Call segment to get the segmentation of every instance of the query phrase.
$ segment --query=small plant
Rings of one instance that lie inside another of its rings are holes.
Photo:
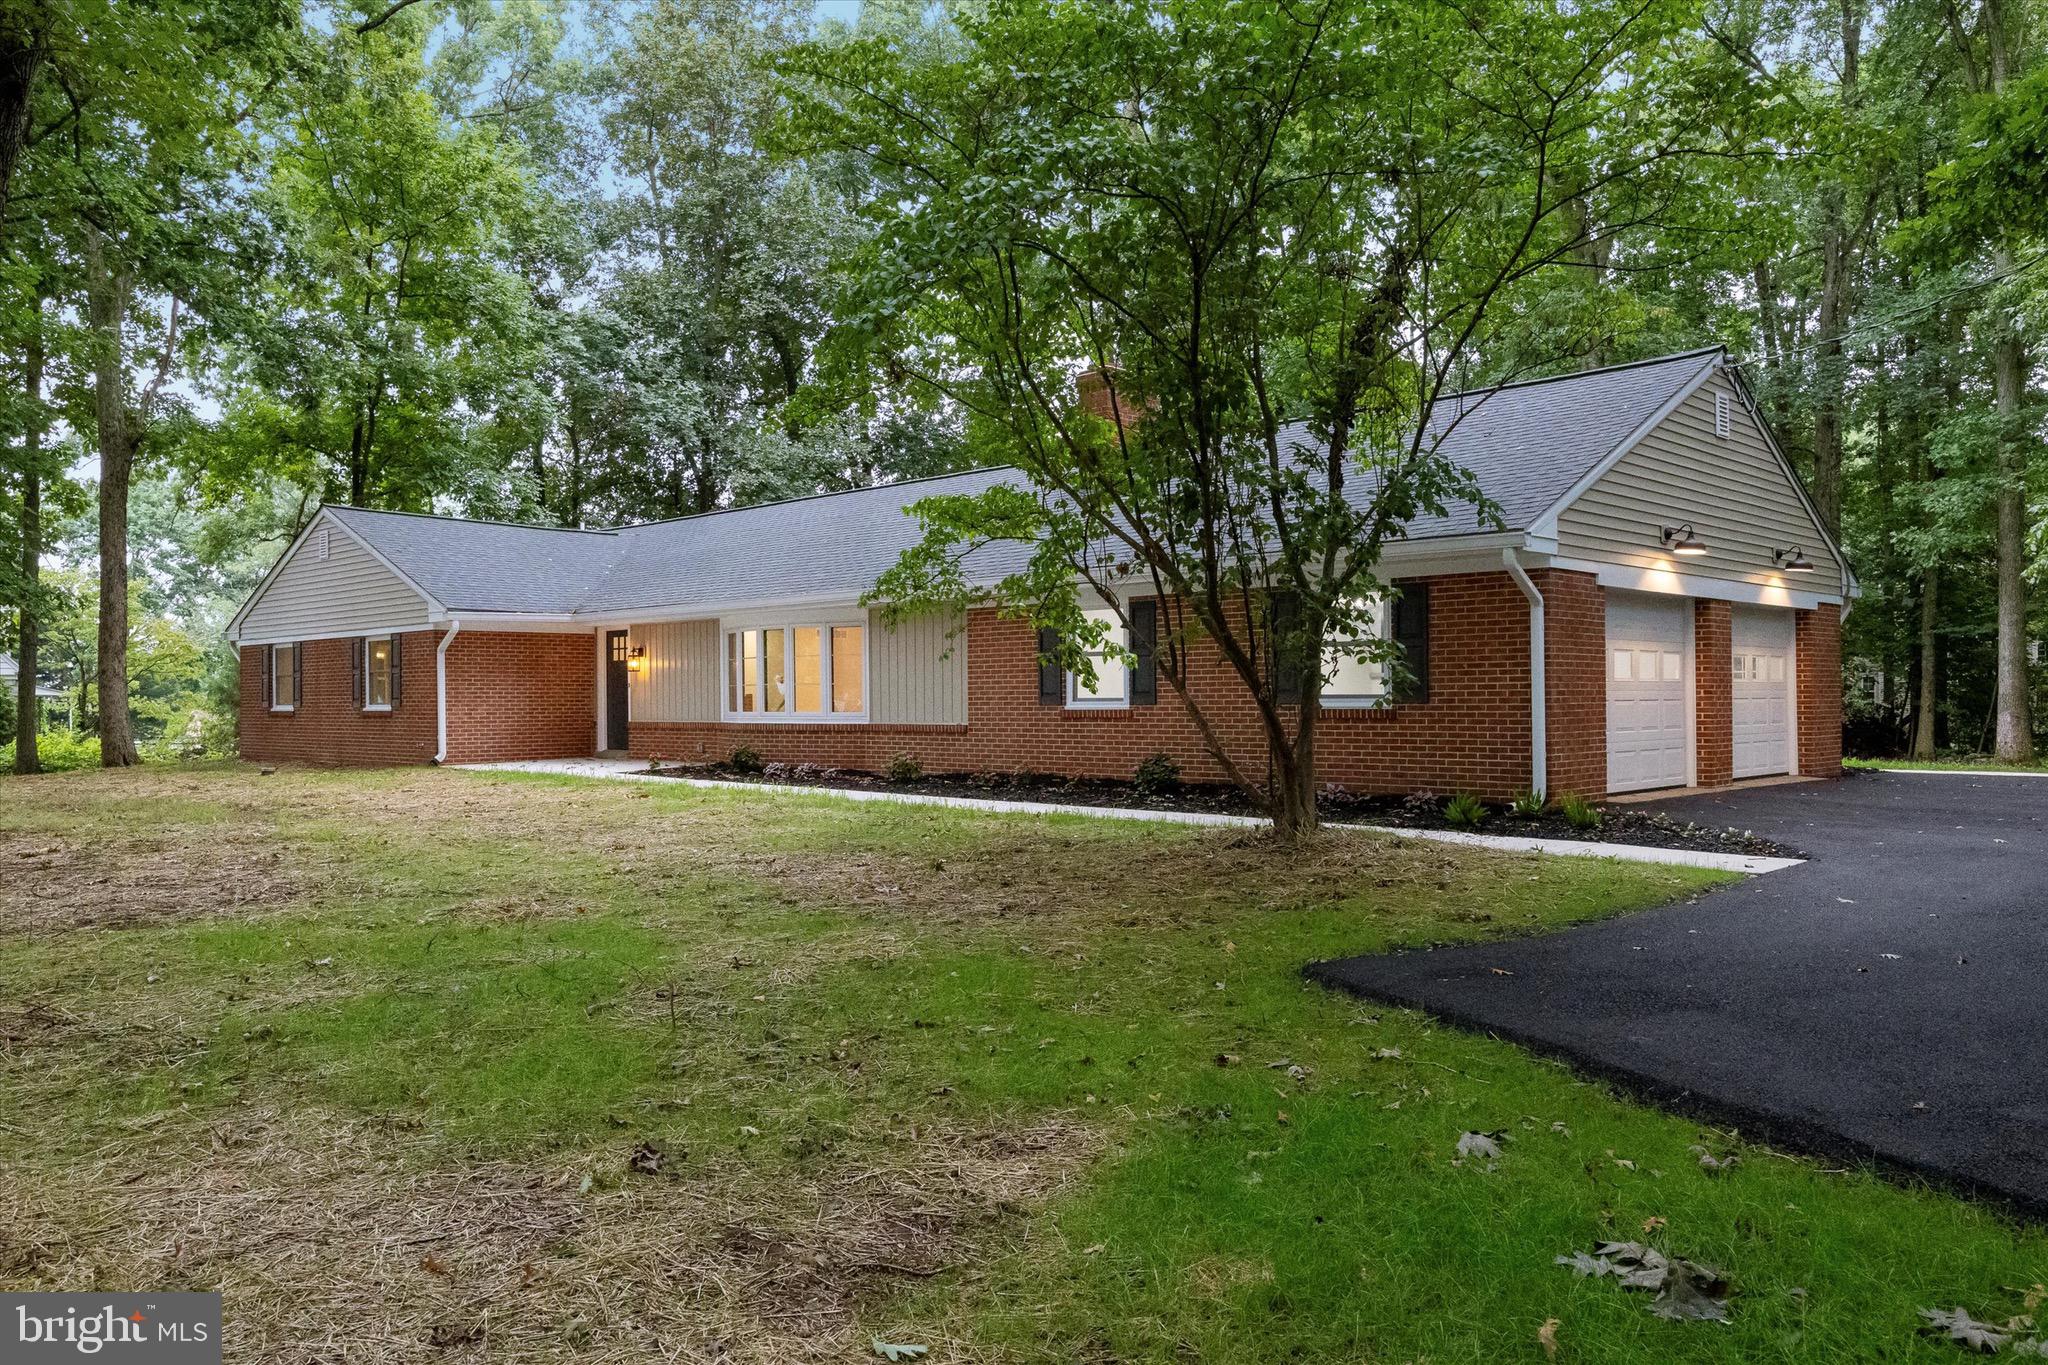
[[[1163,752],[1155,752],[1137,765],[1132,782],[1134,790],[1141,795],[1154,796],[1170,793],[1179,787],[1181,776],[1178,766],[1170,756]]]
[[[1471,793],[1460,793],[1449,799],[1444,805],[1443,816],[1446,823],[1458,828],[1477,828],[1487,816],[1487,809],[1480,799]]]
[[[1533,819],[1541,815],[1545,806],[1545,796],[1532,789],[1524,789],[1514,795],[1509,810],[1514,817],[1525,819]]]
[[[750,746],[742,745],[733,750],[728,762],[732,769],[742,773],[757,774],[763,771],[765,765],[763,760],[757,751]]]
[[[907,752],[900,752],[892,757],[886,769],[886,777],[891,783],[905,784],[917,782],[923,775],[923,770],[917,759]]]
[[[1597,830],[1602,824],[1602,815],[1598,808],[1581,796],[1568,792],[1559,799],[1558,809],[1568,823],[1576,830]]]

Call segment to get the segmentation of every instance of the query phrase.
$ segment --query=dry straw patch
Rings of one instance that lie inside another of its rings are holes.
[[[1009,1237],[1101,1149],[1097,1133],[1052,1117],[1014,1133],[935,1131],[896,1135],[866,1159],[764,1177],[738,1166],[696,1171],[684,1157],[652,1174],[632,1171],[627,1147],[590,1152],[545,1168],[497,1162],[453,1167],[427,1137],[320,1116],[266,1113],[217,1126],[181,1155],[159,1143],[133,1145],[48,1179],[0,1181],[0,1280],[17,1289],[220,1288],[226,1295],[227,1347],[232,1358],[296,1363],[568,1358],[586,1361],[780,1362],[842,1359],[865,1349],[860,1312],[901,1284],[945,1274],[968,1275],[992,1242]]]

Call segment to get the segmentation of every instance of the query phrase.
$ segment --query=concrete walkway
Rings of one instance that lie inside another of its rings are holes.
[[[679,784],[699,788],[944,807],[1001,814],[1064,815],[1223,827],[1265,827],[1271,821],[1258,816],[1037,802],[655,775],[639,759],[591,758],[457,765],[468,771],[533,773],[610,780]],[[1600,858],[1661,865],[1690,866],[1756,875],[1798,866],[1803,860],[1618,844],[1491,835],[1454,831],[1402,829],[1359,824],[1332,824],[1331,828],[1377,832],[1401,838],[1510,852]]]

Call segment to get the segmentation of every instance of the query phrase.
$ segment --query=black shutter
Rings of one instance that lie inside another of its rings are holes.
[[[265,646],[263,655],[265,683],[264,688],[266,709],[274,709],[277,703],[275,684],[275,644]]]
[[[394,633],[389,639],[390,657],[390,704],[394,710],[400,705],[402,698],[402,635]]]
[[[350,640],[351,693],[354,707],[361,709],[366,704],[367,690],[365,677],[366,655],[366,641],[360,637]]]
[[[1283,705],[1298,705],[1302,697],[1302,673],[1298,656],[1300,642],[1292,638],[1299,629],[1300,607],[1298,596],[1292,592],[1276,592],[1270,599],[1268,630],[1276,703]]]
[[[1133,705],[1151,705],[1157,703],[1157,672],[1156,665],[1158,606],[1156,599],[1142,599],[1130,603],[1131,648],[1135,657],[1131,689]]]
[[[1401,668],[1396,680],[1391,698],[1397,703],[1417,703],[1427,701],[1429,692],[1429,616],[1430,586],[1426,582],[1410,581],[1396,586],[1398,593],[1393,605],[1392,639],[1402,650]]]
[[[1038,677],[1038,699],[1041,704],[1063,704],[1065,700],[1065,686],[1064,671],[1058,660],[1059,635],[1056,629],[1042,626],[1037,633]]]
[[[295,642],[292,646],[292,705],[296,709],[303,704],[303,668],[304,642]]]

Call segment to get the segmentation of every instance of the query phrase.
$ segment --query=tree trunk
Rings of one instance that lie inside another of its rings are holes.
[[[1993,351],[1996,409],[2002,424],[1998,449],[1997,510],[1997,638],[1995,755],[2004,762],[2031,762],[2034,757],[2027,654],[2026,550],[2027,464],[2025,443],[2018,429],[2020,403],[2028,369],[2024,342],[2007,324]],[[1994,253],[1994,269],[2002,274],[2012,269],[2009,255],[2002,250]]]
[[[140,761],[132,734],[127,671],[128,617],[128,506],[136,437],[127,402],[125,335],[133,276],[110,265],[101,233],[87,226],[88,318],[95,347],[94,401],[100,460],[99,495],[99,596],[97,680],[102,767],[127,767]]]
[[[13,22],[0,27],[0,234],[4,234],[12,175],[27,141],[36,79],[48,53],[48,34],[42,30],[18,28]]]
[[[41,710],[37,694],[41,479],[42,393],[44,350],[41,323],[42,299],[38,297],[24,357],[25,387],[29,410],[25,441],[21,511],[19,641],[14,771],[23,775],[39,772],[38,742]]]
[[[1923,576],[1919,615],[1917,700],[1910,754],[1915,759],[1929,759],[1935,756],[1938,686],[1937,665],[1938,569],[1930,567]]]

